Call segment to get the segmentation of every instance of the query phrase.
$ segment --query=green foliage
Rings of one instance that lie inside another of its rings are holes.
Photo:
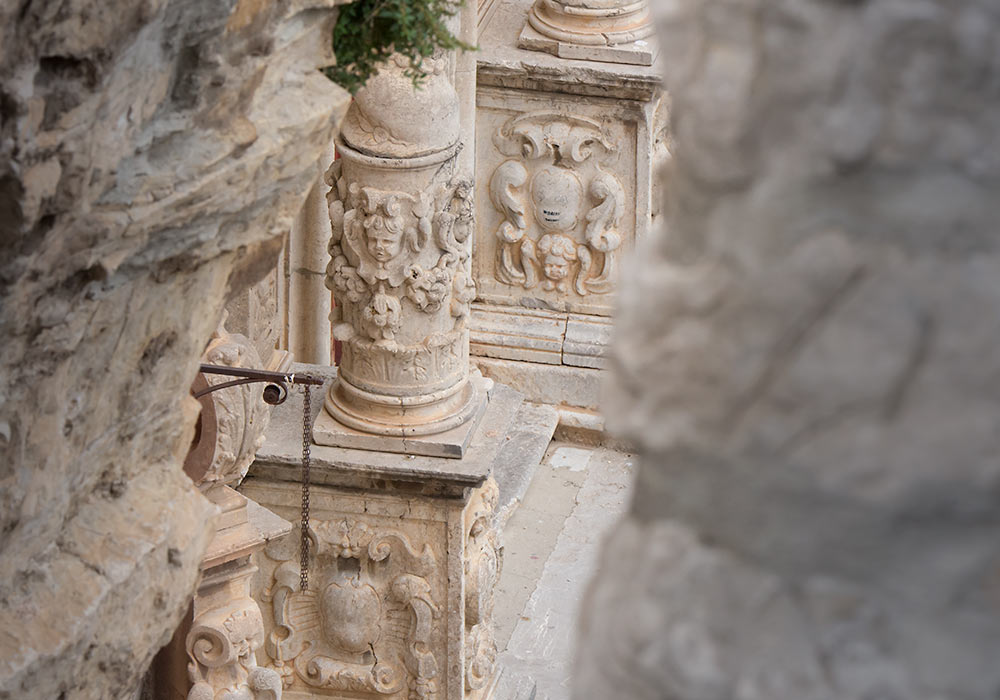
[[[342,6],[332,39],[337,64],[321,69],[329,79],[355,94],[393,53],[398,53],[409,59],[409,66],[405,72],[418,87],[428,75],[422,65],[423,59],[431,56],[437,49],[452,50],[476,50],[451,34],[445,24],[446,18],[455,16],[464,2],[457,0],[357,0],[353,3]]]

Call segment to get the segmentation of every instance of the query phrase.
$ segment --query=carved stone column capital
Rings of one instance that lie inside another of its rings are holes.
[[[648,0],[537,0],[528,13],[527,23],[519,41],[521,48],[544,51],[566,58],[646,65],[651,65],[654,52],[648,41],[654,33]]]

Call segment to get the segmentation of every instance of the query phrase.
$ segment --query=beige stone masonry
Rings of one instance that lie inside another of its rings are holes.
[[[666,136],[668,112],[658,71],[650,67],[567,59],[518,47],[518,33],[531,6],[524,0],[497,0],[481,28],[477,99],[477,190],[481,193],[476,202],[477,240],[472,266],[478,293],[470,321],[472,355],[487,376],[514,385],[532,400],[592,409],[607,355],[623,260],[650,231],[659,209],[653,174],[669,156]]]

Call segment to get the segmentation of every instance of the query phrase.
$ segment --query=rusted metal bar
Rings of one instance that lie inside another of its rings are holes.
[[[270,371],[205,364],[201,364],[200,371],[205,374],[235,377],[236,379],[218,384],[211,385],[193,395],[197,399],[209,394],[227,388],[255,383],[267,383],[263,391],[263,399],[267,404],[276,406],[282,404],[287,399],[288,385],[322,386],[324,379],[303,374],[274,372]]]

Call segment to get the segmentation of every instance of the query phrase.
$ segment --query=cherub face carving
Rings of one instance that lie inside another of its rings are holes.
[[[399,255],[402,251],[403,245],[404,219],[401,215],[401,205],[395,197],[390,197],[369,216],[364,221],[367,249],[370,255],[380,263],[385,263]]]
[[[563,168],[549,166],[539,171],[533,179],[531,186],[531,194],[536,220],[540,227],[546,230],[560,232],[570,231],[576,228],[580,218],[583,205],[583,187],[575,174]]]
[[[399,255],[402,249],[402,236],[401,232],[394,232],[386,227],[369,229],[367,238],[368,242],[367,247],[369,252],[378,262],[385,263]]]
[[[546,279],[544,286],[548,289],[559,288],[565,288],[565,280],[570,275],[573,263],[578,260],[577,245],[574,240],[564,235],[556,234],[546,234],[538,241],[538,250],[541,255],[542,268]]]

